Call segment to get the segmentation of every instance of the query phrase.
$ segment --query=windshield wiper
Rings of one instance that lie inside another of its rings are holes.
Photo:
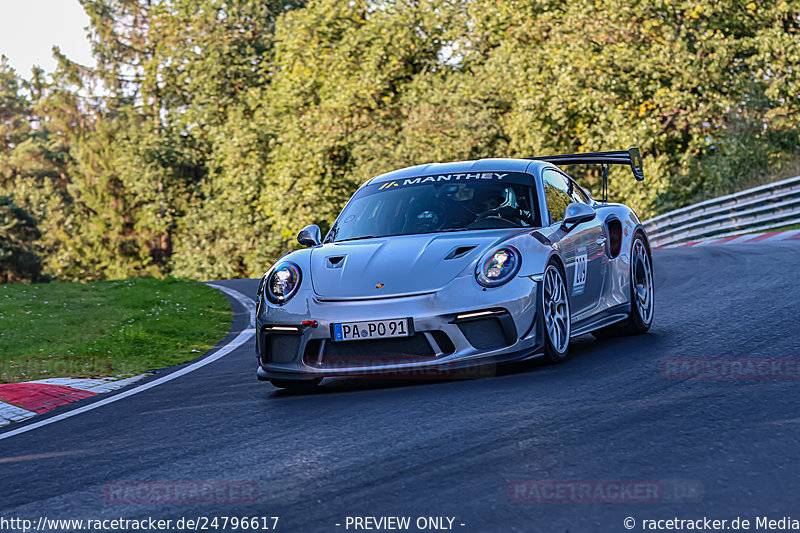
[[[342,242],[358,240],[373,238],[377,238],[376,236],[372,235],[369,235],[365,236],[353,237],[351,238],[338,240],[332,241],[335,242]]]

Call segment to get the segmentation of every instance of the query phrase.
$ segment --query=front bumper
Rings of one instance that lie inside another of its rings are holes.
[[[396,374],[410,376],[443,374],[484,365],[522,360],[538,356],[542,351],[542,334],[536,310],[539,284],[528,277],[520,276],[500,287],[488,289],[477,287],[473,278],[465,276],[452,281],[445,289],[429,294],[362,300],[324,300],[310,290],[300,292],[282,307],[260,301],[256,319],[258,368],[258,379],[313,379],[322,377]],[[331,324],[338,322],[354,322],[411,317],[415,335],[399,342],[367,341],[331,342]]]

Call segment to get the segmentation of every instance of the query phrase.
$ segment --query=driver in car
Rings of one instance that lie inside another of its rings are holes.
[[[412,201],[406,225],[415,233],[425,233],[448,229],[448,227],[469,227],[477,223],[479,227],[491,222],[487,219],[495,220],[500,219],[515,225],[525,226],[530,217],[530,212],[521,209],[515,190],[511,186],[500,189],[492,187],[469,187],[471,194],[470,201],[458,201],[457,189],[443,189],[433,198],[419,198]]]
[[[493,188],[491,189],[486,188],[482,189],[478,188],[474,194],[474,203],[476,215],[498,208],[504,200],[504,196],[501,191]]]

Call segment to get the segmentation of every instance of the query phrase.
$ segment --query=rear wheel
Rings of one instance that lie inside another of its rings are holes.
[[[555,261],[551,261],[544,272],[543,280],[541,310],[544,321],[545,338],[544,347],[545,358],[550,362],[557,363],[565,361],[569,349],[571,330],[570,309],[564,274],[560,267]]]
[[[631,289],[631,312],[628,319],[624,321],[593,332],[594,337],[605,338],[613,336],[642,334],[647,332],[651,327],[654,311],[654,291],[652,262],[642,235],[637,233],[634,238],[631,253],[630,285]]]
[[[291,391],[304,392],[309,392],[315,390],[322,380],[321,378],[310,380],[295,380],[273,379],[269,380],[274,387]]]

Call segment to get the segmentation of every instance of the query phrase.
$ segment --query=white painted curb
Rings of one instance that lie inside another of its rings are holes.
[[[123,379],[111,378],[52,378],[32,381],[26,383],[36,383],[65,386],[72,388],[101,394],[122,388],[146,377],[149,374],[144,374]]]
[[[40,384],[64,386],[79,390],[91,392],[95,394],[102,394],[125,387],[147,376],[149,374],[144,374],[122,379],[110,377],[111,378],[52,378],[21,383],[26,384]],[[0,427],[35,416],[39,413],[28,410],[11,404],[0,401]]]
[[[0,426],[4,426],[13,422],[20,421],[35,415],[36,413],[13,405],[2,402],[0,402]]]

